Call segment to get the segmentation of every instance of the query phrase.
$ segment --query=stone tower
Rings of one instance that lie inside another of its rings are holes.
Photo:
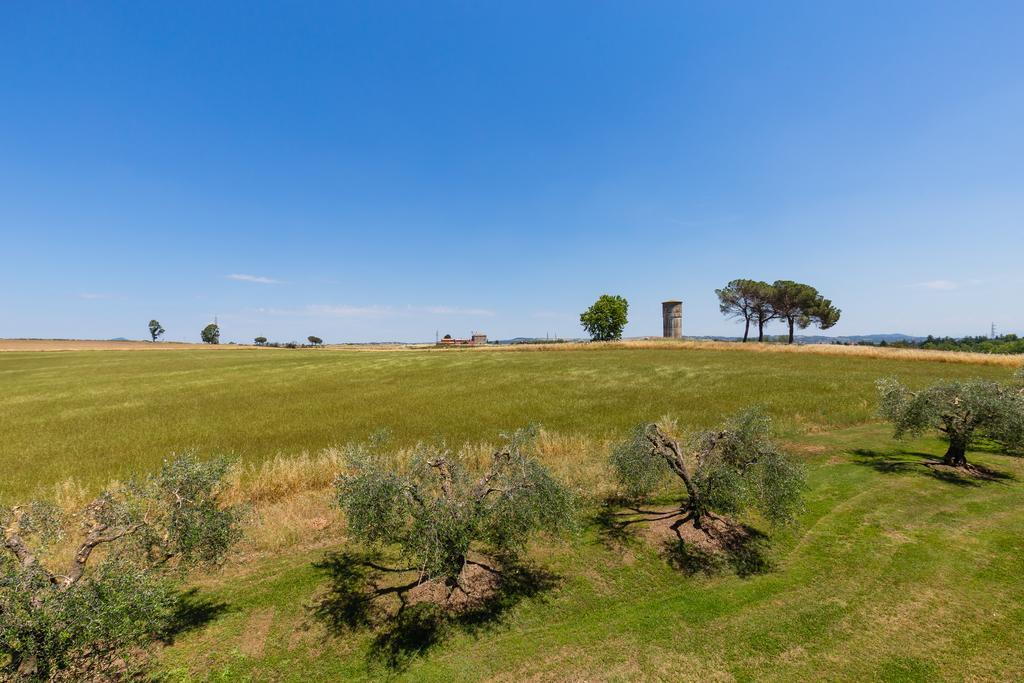
[[[682,301],[666,301],[662,303],[663,313],[663,338],[682,338]]]

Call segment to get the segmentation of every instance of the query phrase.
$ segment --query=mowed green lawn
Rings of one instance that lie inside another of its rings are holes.
[[[414,625],[390,634],[367,630],[330,635],[311,610],[333,575],[314,566],[328,554],[325,550],[292,554],[230,570],[201,584],[198,601],[210,607],[211,622],[183,635],[162,656],[167,680],[186,680],[631,681],[794,681],[901,681],[1024,680],[1024,461],[982,452],[971,457],[1009,477],[989,482],[940,478],[922,464],[922,454],[942,452],[935,439],[893,444],[883,426],[869,425],[809,437],[807,510],[795,528],[773,534],[766,556],[770,566],[746,578],[733,573],[689,576],[671,567],[656,547],[639,537],[610,542],[592,516],[580,536],[565,544],[543,544],[532,553],[532,560],[555,575],[549,587],[484,620],[437,633]]]
[[[72,476],[90,486],[156,466],[169,453],[193,448],[204,454],[229,453],[250,460],[309,451],[364,437],[382,426],[392,429],[399,444],[439,438],[454,444],[494,440],[500,432],[537,421],[558,432],[600,436],[621,432],[637,422],[671,414],[688,426],[707,426],[746,404],[764,403],[778,419],[780,427],[792,433],[858,424],[873,418],[875,378],[893,373],[916,385],[942,377],[1005,377],[1008,370],[983,366],[805,355],[671,349],[624,349],[527,352],[464,351],[256,350],[194,350],[135,352],[114,351],[1,353],[0,367],[0,499],[11,499]]]

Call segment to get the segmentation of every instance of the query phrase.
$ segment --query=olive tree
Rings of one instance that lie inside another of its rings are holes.
[[[67,513],[54,505],[39,501],[0,509],[0,667],[20,679],[75,678],[76,672],[104,676],[129,649],[143,645],[169,627],[178,600],[173,576],[192,566],[218,562],[239,535],[239,510],[221,503],[222,483],[228,466],[225,460],[199,461],[189,456],[166,462],[156,475],[107,489],[77,513]]]
[[[913,391],[894,378],[885,378],[877,382],[880,415],[894,424],[896,439],[907,435],[916,436],[933,429],[939,431],[948,440],[948,447],[943,460],[944,464],[954,467],[968,467],[966,451],[981,438],[988,438],[1001,444],[1007,452],[1024,448],[1024,388],[981,379],[942,381],[919,391]]]
[[[580,319],[581,324],[594,341],[608,341],[621,339],[624,328],[628,321],[628,301],[619,295],[606,295],[601,296],[591,307],[581,314]]]
[[[165,332],[165,330],[159,322],[153,318],[148,325],[149,332],[150,332],[152,341],[156,342],[160,336],[162,336]]]
[[[754,508],[773,524],[791,521],[800,507],[805,478],[803,467],[778,449],[771,437],[771,421],[760,409],[753,408],[739,413],[718,429],[698,432],[683,443],[672,438],[656,424],[643,424],[635,428],[630,438],[613,448],[610,461],[621,490],[628,499],[639,500],[649,498],[671,475],[681,481],[688,495],[678,511],[679,519],[672,524],[673,530],[689,521],[696,529],[706,530],[707,519],[719,514],[735,515]]]
[[[574,496],[529,451],[537,429],[528,427],[505,437],[505,444],[493,453],[486,471],[474,477],[460,459],[445,449],[419,445],[406,472],[400,472],[386,464],[387,460],[373,444],[349,447],[346,456],[348,471],[336,480],[337,502],[346,514],[349,535],[365,545],[396,548],[405,566],[417,572],[416,584],[432,581],[442,582],[449,596],[454,589],[469,593],[460,583],[472,548],[497,556],[513,559],[536,533],[565,531],[573,524],[575,513]]]

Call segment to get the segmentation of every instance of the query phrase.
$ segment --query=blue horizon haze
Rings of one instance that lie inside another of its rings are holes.
[[[198,341],[201,327],[217,316],[224,341],[301,340],[312,333],[330,342],[429,341],[439,334],[582,337],[578,314],[603,293],[621,294],[631,302],[627,336],[660,335],[662,299],[684,300],[684,335],[741,335],[743,327],[720,316],[713,290],[737,277],[812,283],[844,311],[833,335],[892,333],[952,336],[1024,331],[1024,73],[1024,4],[1011,2],[697,3],[524,2],[518,3],[5,3],[0,10],[0,338],[144,338],[151,317],[164,323],[168,340]]]

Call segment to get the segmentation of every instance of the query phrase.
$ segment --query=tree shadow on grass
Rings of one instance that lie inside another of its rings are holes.
[[[177,636],[202,627],[211,622],[228,610],[227,603],[199,595],[198,589],[193,588],[179,594],[168,625],[159,635],[160,640],[166,644],[171,644]]]
[[[638,532],[643,524],[672,518],[679,515],[679,510],[660,510],[641,507],[619,498],[609,498],[604,501],[600,510],[593,518],[598,528],[599,538],[604,546],[609,549],[620,549],[637,540],[639,536]]]
[[[713,551],[682,539],[666,540],[663,545],[663,555],[672,567],[690,576],[699,574],[710,576],[730,571],[742,578],[769,573],[774,567],[768,556],[768,537],[763,533],[746,525],[736,525],[740,532],[730,534],[728,538],[721,540],[717,549]]]
[[[659,545],[660,552],[670,566],[690,576],[700,574],[709,576],[731,571],[743,578],[772,571],[773,566],[768,557],[768,536],[752,527],[716,517],[713,522],[714,527],[701,531],[696,530],[686,516],[686,511],[680,507],[661,509],[631,505],[617,500],[609,500],[595,517],[602,543],[609,548],[622,548],[638,540],[642,531]],[[684,538],[681,530],[686,530],[688,538]],[[617,502],[620,507],[612,507]]]
[[[329,554],[313,566],[327,577],[327,590],[309,607],[312,617],[324,625],[330,635],[337,636],[365,630],[373,633],[368,653],[369,663],[382,665],[392,671],[403,671],[412,661],[449,637],[461,633],[475,634],[500,625],[507,611],[524,599],[540,596],[560,584],[560,577],[531,563],[503,557],[499,569],[475,562],[498,578],[483,597],[454,607],[429,600],[418,601],[410,595],[423,586],[407,568],[394,569],[382,563],[379,553],[344,551]]]
[[[964,487],[977,487],[986,482],[998,482],[1015,481],[1016,477],[1011,474],[973,463],[961,468],[948,466],[931,454],[913,451],[884,452],[860,448],[850,452],[855,456],[854,463],[859,465],[866,466],[885,474],[921,474],[949,484]]]

